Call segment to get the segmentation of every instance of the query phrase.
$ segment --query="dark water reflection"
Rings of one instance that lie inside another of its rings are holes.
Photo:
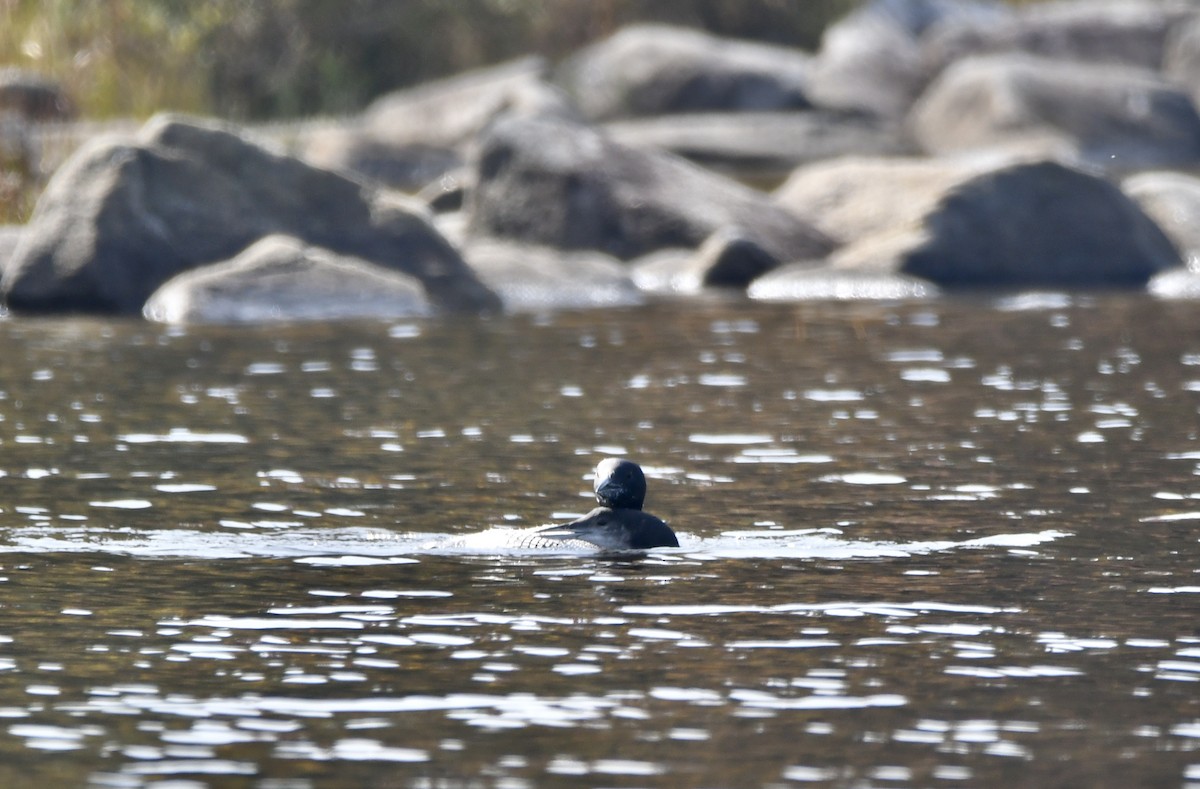
[[[151,787],[532,786],[1200,786],[1200,306],[1127,298],[1047,296],[902,305],[710,305],[516,318],[262,330],[161,329],[138,323],[0,321],[6,352],[0,359],[0,785]],[[491,555],[430,548],[438,537],[498,525],[531,526],[587,510],[590,466],[609,452],[637,457],[652,477],[648,508],[672,521],[683,547],[642,557]]]

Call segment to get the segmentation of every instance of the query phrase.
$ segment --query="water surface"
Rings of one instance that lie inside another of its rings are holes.
[[[163,327],[85,319],[0,321],[0,485],[0,785],[135,787],[566,786],[1200,786],[1200,306],[1124,297],[1039,295],[902,304],[676,305],[554,315],[257,329]],[[682,547],[638,556],[469,552],[438,547],[442,538],[494,526],[527,527],[589,510],[590,467],[610,453],[637,458],[651,478],[647,508],[673,523]]]

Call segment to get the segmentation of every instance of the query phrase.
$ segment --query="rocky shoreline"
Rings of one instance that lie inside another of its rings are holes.
[[[816,54],[654,25],[627,28],[556,65],[530,58],[385,96],[355,119],[248,129],[210,119],[158,116],[134,132],[101,135],[82,144],[53,174],[26,226],[0,228],[0,295],[13,313],[81,312],[138,315],[161,321],[238,323],[611,306],[724,290],[763,300],[922,298],[957,289],[1139,289],[1167,299],[1200,297],[1200,14],[1191,3],[1072,0],[1014,7],[983,1],[873,0],[828,29]]]

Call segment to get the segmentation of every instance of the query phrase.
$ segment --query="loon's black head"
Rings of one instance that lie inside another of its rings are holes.
[[[606,550],[642,550],[659,547],[679,547],[679,542],[673,530],[659,518],[639,510],[626,508],[617,509],[600,506],[575,521],[554,527],[554,535],[546,532],[546,536],[559,536],[586,541]]]
[[[615,509],[626,509],[641,510],[646,494],[646,480],[641,468],[637,464],[625,459],[609,458],[600,462],[595,469],[594,489],[597,502],[600,506]]]

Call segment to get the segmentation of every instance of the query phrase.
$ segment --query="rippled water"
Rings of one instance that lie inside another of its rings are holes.
[[[662,305],[624,311],[279,329],[165,329],[134,322],[0,320],[0,486],[0,785],[141,787],[780,786],[849,787],[1200,786],[1200,305],[1055,294],[894,305]],[[683,547],[642,556],[495,554],[438,548],[438,539],[496,525],[531,526],[587,511],[590,469],[603,455],[634,456],[651,476],[647,508],[672,522]]]

